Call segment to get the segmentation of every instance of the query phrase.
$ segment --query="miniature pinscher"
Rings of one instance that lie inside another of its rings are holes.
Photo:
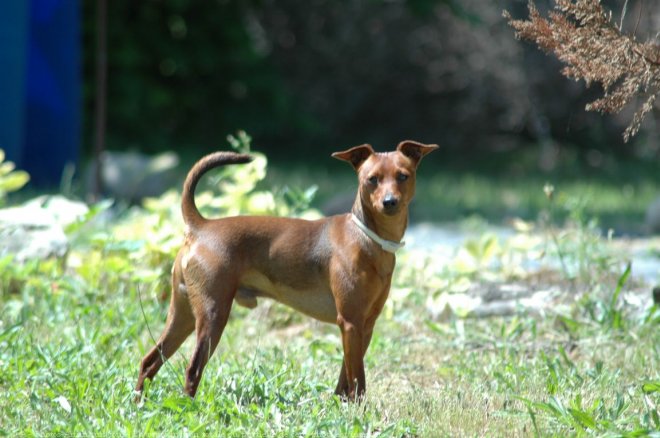
[[[229,316],[233,301],[248,308],[255,308],[258,297],[274,299],[318,320],[339,325],[343,347],[343,361],[335,393],[347,400],[361,399],[366,389],[363,359],[370,342],[375,322],[382,310],[389,292],[395,261],[394,252],[403,245],[402,239],[408,223],[408,206],[414,195],[416,170],[422,158],[439,146],[403,140],[393,152],[377,153],[367,144],[331,154],[336,158],[350,163],[358,174],[359,189],[351,212],[312,221],[292,218],[243,216],[210,220],[201,216],[194,202],[195,187],[203,174],[214,167],[251,161],[251,155],[228,152],[216,152],[204,157],[193,166],[183,184],[182,213],[185,224],[184,242],[176,257],[172,272],[172,295],[165,328],[157,343],[142,360],[136,390],[139,399],[146,379],[152,379],[167,359],[176,351],[194,329],[196,333],[196,347],[186,372],[185,392],[191,397],[195,396],[204,368],[219,342]]]

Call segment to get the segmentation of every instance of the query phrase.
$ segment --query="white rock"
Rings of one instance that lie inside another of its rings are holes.
[[[124,152],[116,151],[105,151],[101,157],[102,169],[102,183],[104,191],[111,197],[137,203],[145,197],[157,197],[177,183],[177,167],[179,163],[179,156],[173,152],[165,152],[155,156],[151,156],[133,151]],[[91,187],[94,176],[93,171],[93,165],[87,172],[87,182]]]
[[[50,196],[45,195],[33,199],[24,204],[24,207],[30,207],[34,206],[46,211],[44,213],[51,215],[56,222],[63,227],[67,226],[74,223],[85,216],[89,212],[89,208],[85,203],[71,200],[63,196],[58,195]]]
[[[68,242],[63,228],[86,214],[88,210],[86,205],[78,202],[68,200],[62,196],[48,197],[43,196],[29,201],[22,206],[3,209],[0,210],[0,258],[12,254],[16,262],[22,262],[32,259],[43,259],[51,257],[61,257],[66,254],[68,247]]]

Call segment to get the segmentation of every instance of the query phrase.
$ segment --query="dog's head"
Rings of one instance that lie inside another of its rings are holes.
[[[393,216],[406,209],[415,192],[416,170],[422,158],[439,147],[435,145],[428,145],[408,140],[400,143],[394,152],[376,153],[370,145],[366,144],[354,147],[345,151],[332,153],[333,157],[351,163],[358,175],[360,196],[364,205],[376,213]]]

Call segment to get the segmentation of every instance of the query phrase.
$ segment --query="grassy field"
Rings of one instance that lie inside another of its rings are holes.
[[[117,275],[118,260],[102,261],[95,281],[61,271],[58,266],[42,264],[18,275],[21,292],[2,294],[2,324],[0,328],[0,391],[1,434],[7,436],[94,435],[160,436],[205,434],[215,436],[416,436],[479,435],[502,436],[595,434],[640,435],[660,429],[657,406],[660,401],[660,344],[657,336],[660,320],[657,308],[633,317],[623,308],[620,329],[591,316],[585,303],[598,301],[587,293],[564,314],[551,312],[539,318],[524,314],[483,320],[452,318],[443,322],[432,322],[422,304],[427,290],[415,291],[404,300],[394,300],[379,322],[367,359],[368,397],[362,405],[341,403],[332,393],[342,359],[337,328],[312,322],[279,306],[263,303],[253,312],[236,307],[218,350],[207,368],[196,400],[191,400],[182,394],[182,382],[192,343],[188,342],[150,385],[142,405],[132,402],[139,361],[162,327],[167,305],[158,298],[160,293],[142,282]]]
[[[177,197],[170,194],[129,211],[109,223],[90,217],[68,230],[73,245],[66,260],[35,261],[20,266],[10,256],[0,259],[0,435],[7,436],[315,436],[541,436],[592,435],[660,437],[660,341],[660,312],[657,306],[635,304],[623,295],[650,296],[650,288],[629,278],[605,241],[584,223],[578,223],[573,234],[562,234],[563,221],[544,245],[580,259],[584,268],[578,275],[552,271],[546,278],[562,290],[561,299],[538,314],[521,310],[514,315],[484,319],[465,318],[453,313],[436,320],[428,309],[429,299],[455,293],[457,286],[480,285],[486,279],[477,271],[458,272],[432,265],[432,253],[422,259],[403,254],[397,267],[392,294],[378,324],[366,359],[368,396],[363,404],[347,404],[332,395],[342,360],[337,327],[317,323],[265,300],[252,312],[236,306],[219,346],[206,369],[195,401],[182,393],[184,372],[192,347],[191,338],[147,387],[143,403],[135,404],[133,390],[140,360],[163,328],[167,307],[166,280],[173,254],[181,239]],[[465,181],[445,189],[449,176],[430,176],[432,183],[419,194],[422,201],[437,196],[454,197],[464,203],[472,190],[486,190],[481,199],[505,196],[494,184],[489,195],[482,181],[471,187]],[[578,208],[565,197],[577,223],[590,205]],[[509,280],[506,265],[493,272],[500,282]],[[539,280],[532,275],[517,274],[516,281],[532,284]],[[200,194],[206,204],[215,200]],[[563,236],[572,243],[561,246]]]

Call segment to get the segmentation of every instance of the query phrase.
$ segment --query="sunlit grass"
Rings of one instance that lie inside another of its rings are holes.
[[[486,264],[488,257],[513,260],[506,252],[516,249],[479,239],[467,251],[485,266],[477,270],[438,269],[418,257],[400,256],[389,302],[376,327],[367,358],[367,397],[363,404],[345,404],[332,394],[343,358],[337,328],[312,321],[277,304],[262,301],[254,311],[235,307],[217,351],[208,365],[194,401],[182,393],[185,369],[193,346],[191,337],[146,387],[142,403],[135,403],[134,389],[140,360],[163,329],[167,308],[162,288],[181,234],[177,224],[179,200],[172,194],[118,219],[112,229],[76,228],[76,240],[67,260],[34,261],[21,266],[8,257],[0,260],[0,436],[264,436],[492,436],[569,435],[658,436],[660,392],[660,313],[657,306],[635,307],[621,300],[619,294],[635,287],[604,241],[586,219],[594,212],[622,211],[635,217],[657,186],[647,182],[634,183],[632,193],[615,185],[565,182],[557,185],[559,210],[574,221],[568,234],[562,231],[563,217],[551,217],[545,225],[558,238],[543,247],[579,262],[580,273],[553,272],[551,277],[561,290],[561,301],[534,315],[521,310],[512,316],[468,320],[453,314],[435,320],[426,305],[428,299],[455,292],[450,286],[465,281],[478,285],[483,271],[501,270],[488,278],[507,279],[510,266]],[[420,184],[414,215],[445,220],[475,213],[526,212],[533,218],[548,207],[541,179],[500,181],[474,175],[426,174]],[[328,197],[354,185],[354,176],[301,172],[286,175],[293,187],[317,183]],[[520,274],[517,281],[534,281]]]
[[[49,277],[50,272],[32,275],[31,286],[19,294],[3,293],[0,338],[0,409],[3,419],[0,431],[8,436],[53,434],[154,436],[203,433],[226,436],[266,435],[355,436],[378,433],[385,436],[506,435],[596,433],[652,430],[660,426],[657,417],[658,392],[644,394],[642,384],[660,379],[660,347],[657,341],[658,318],[647,321],[628,321],[626,330],[611,330],[593,321],[576,307],[575,326],[568,332],[553,314],[541,319],[523,315],[514,317],[429,323],[423,308],[416,308],[414,318],[380,319],[366,362],[368,377],[368,399],[361,405],[341,403],[332,393],[341,362],[340,343],[336,328],[293,315],[281,306],[262,303],[257,311],[238,310],[231,319],[216,354],[209,363],[196,400],[189,400],[182,392],[183,375],[192,346],[190,339],[148,386],[143,404],[135,404],[133,390],[140,359],[152,343],[147,326],[157,335],[163,324],[167,306],[147,287],[141,286],[143,317],[136,284],[124,284],[118,289],[99,284],[60,288],[68,280]]]

